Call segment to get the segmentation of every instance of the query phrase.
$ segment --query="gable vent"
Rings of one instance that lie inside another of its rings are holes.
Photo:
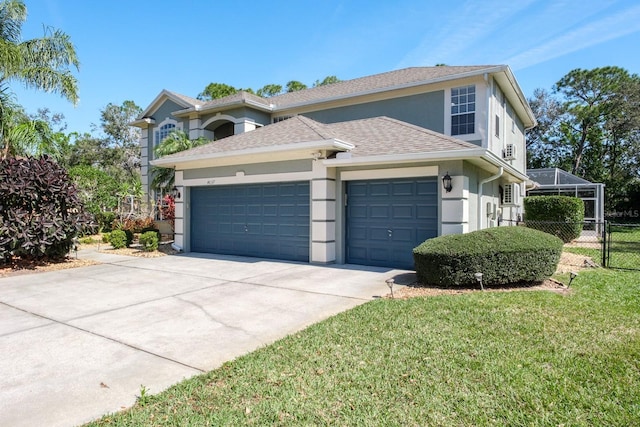
[[[506,160],[515,160],[516,158],[516,146],[513,144],[507,144],[503,150],[503,159]]]

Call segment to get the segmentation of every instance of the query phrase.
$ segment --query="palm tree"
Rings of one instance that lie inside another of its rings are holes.
[[[156,158],[172,154],[199,146],[209,142],[206,138],[200,137],[196,139],[190,140],[185,132],[180,130],[174,130],[153,150]],[[167,192],[174,186],[175,178],[175,170],[170,168],[154,167],[151,168],[152,178],[151,187],[153,190]]]
[[[59,94],[75,104],[79,101],[76,77],[71,74],[70,68],[79,69],[79,62],[73,45],[68,35],[61,31],[46,27],[44,37],[22,41],[22,26],[27,16],[27,8],[22,0],[0,0],[0,144],[3,158],[12,153],[11,145],[16,143],[15,138],[21,135],[25,135],[25,129],[16,132],[12,139],[6,137],[15,122],[9,121],[10,110],[16,110],[7,104],[8,86],[10,82],[21,82],[25,87]],[[31,124],[31,130],[37,133],[39,124]]]

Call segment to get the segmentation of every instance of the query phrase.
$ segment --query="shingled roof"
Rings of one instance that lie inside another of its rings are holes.
[[[506,66],[500,65],[481,65],[477,66],[447,66],[425,67],[412,67],[358,78],[283,94],[268,98],[264,98],[244,91],[221,98],[205,102],[187,97],[181,96],[193,105],[193,109],[215,109],[241,103],[257,105],[272,111],[289,108],[301,104],[320,102],[387,90],[391,90],[414,85],[431,83],[452,78],[458,78],[483,72],[496,71]]]
[[[503,66],[481,65],[479,66],[446,66],[424,67],[412,67],[363,77],[298,91],[287,93],[269,98],[270,102],[277,108],[284,108],[298,104],[313,102],[350,96],[384,90],[389,90],[414,84],[428,83],[454,77],[458,78],[465,74],[476,74],[481,70],[495,69]]]
[[[387,117],[379,117],[328,124],[324,124],[303,116],[296,116],[287,120],[248,132],[231,136],[202,146],[163,157],[161,163],[178,162],[183,158],[205,157],[225,153],[231,156],[236,152],[245,150],[289,145],[294,146],[301,143],[335,139],[353,145],[352,156],[361,156],[424,153],[455,150],[476,149],[476,145],[394,119]]]

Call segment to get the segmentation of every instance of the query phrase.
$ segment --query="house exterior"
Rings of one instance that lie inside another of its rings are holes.
[[[321,263],[348,263],[413,269],[412,248],[428,238],[497,226],[500,219],[517,219],[522,210],[521,202],[526,183],[525,130],[536,125],[533,114],[509,66],[448,66],[408,68],[266,98],[242,92],[221,99],[205,102],[163,90],[132,125],[142,129],[142,184],[149,195],[149,165],[176,168],[176,185],[181,195],[176,201],[175,244],[185,251],[219,253]],[[153,149],[173,129],[182,129],[192,138],[207,137],[212,143],[154,160]],[[442,185],[445,176],[452,181],[449,190]]]

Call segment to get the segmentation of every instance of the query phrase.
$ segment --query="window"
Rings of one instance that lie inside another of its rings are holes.
[[[166,124],[162,126],[156,131],[155,137],[155,141],[156,145],[161,143],[169,134],[171,131],[175,130],[175,124]]]
[[[506,160],[512,160],[516,159],[516,146],[513,144],[507,144],[504,149],[503,152],[503,159]]]
[[[473,134],[475,131],[475,86],[473,85],[472,85],[451,89],[451,135],[456,135]]]
[[[499,138],[500,136],[500,118],[497,114],[495,117],[495,136]]]
[[[182,123],[179,123],[175,120],[167,118],[161,122],[158,126],[154,128],[154,145],[160,144],[172,131],[177,130],[182,130]]]
[[[517,184],[506,184],[503,189],[502,198],[502,205],[512,205],[517,204],[518,190]]]

